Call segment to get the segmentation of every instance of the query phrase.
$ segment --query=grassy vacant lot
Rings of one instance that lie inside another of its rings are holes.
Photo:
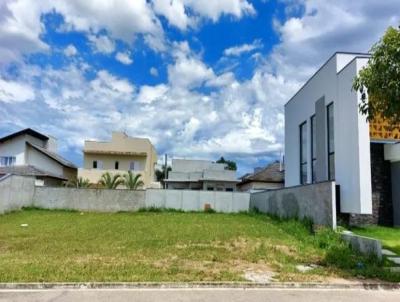
[[[353,232],[360,235],[374,238],[378,239],[382,241],[383,246],[391,250],[400,255],[400,228],[394,228],[378,226],[371,226],[363,228],[356,228],[352,229]]]
[[[23,281],[156,281],[244,281],[245,272],[262,273],[275,272],[275,281],[331,281],[340,277],[351,278],[355,276],[400,281],[400,276],[391,275],[381,268],[377,261],[356,255],[343,243],[334,232],[323,229],[312,235],[309,225],[296,221],[282,221],[259,214],[235,214],[155,212],[121,213],[109,214],[35,210],[27,210],[0,216],[0,282]],[[304,273],[297,271],[295,267],[300,264],[318,264],[317,269]],[[28,224],[27,228],[20,225]]]

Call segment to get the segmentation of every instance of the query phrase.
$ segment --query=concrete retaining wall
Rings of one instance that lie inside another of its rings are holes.
[[[180,190],[162,190],[150,189],[146,191],[146,207],[166,208],[170,208],[188,211],[203,211],[206,204],[209,204],[211,208],[218,212],[223,212],[228,213],[232,212],[249,211],[250,193],[232,192],[208,191]]]
[[[354,234],[355,233],[342,233],[341,235],[342,239],[348,242],[354,250],[356,250],[363,254],[368,255],[373,255],[377,257],[378,259],[382,259],[382,246],[380,241],[379,240]]]
[[[32,202],[32,206],[49,209],[69,209],[87,211],[109,212],[128,211],[134,211],[139,209],[145,207],[145,191],[141,190],[136,191],[130,190],[117,190],[95,189],[85,189],[50,187],[36,187]]]
[[[35,179],[32,177],[27,177],[12,175],[7,175],[0,180],[0,214],[11,211],[21,209],[21,207],[28,206],[31,204],[34,193],[35,187],[34,188]]]
[[[255,208],[264,213],[268,213],[285,218],[308,218],[318,225],[324,225],[336,229],[336,199],[335,182],[320,182],[322,183],[291,187],[280,189],[260,192],[251,194],[250,203],[250,208]]]

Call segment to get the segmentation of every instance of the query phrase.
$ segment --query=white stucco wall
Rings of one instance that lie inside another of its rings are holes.
[[[358,104],[360,97],[357,93],[351,90],[352,80],[362,66],[366,65],[367,59],[363,58],[358,58],[351,62],[358,55],[354,54],[342,54],[338,53],[329,59],[326,63],[285,106],[285,187],[300,185],[300,144],[299,127],[303,122],[307,121],[307,139],[308,143],[307,152],[307,182],[311,184],[311,134],[310,119],[315,113],[315,104],[321,97],[325,97],[325,106],[333,102],[334,108],[335,170],[335,179],[341,190],[341,211],[348,213],[370,214],[372,210],[369,126],[364,116],[359,115]]]
[[[63,166],[54,160],[50,158],[42,153],[31,147],[27,147],[27,164],[32,165],[44,171],[46,171],[56,175],[62,176],[63,174]]]
[[[359,106],[360,96],[358,92],[352,90],[352,83],[355,76],[361,68],[367,64],[367,59],[358,58],[354,60],[342,70],[338,74],[338,96],[335,102],[335,165],[336,181],[340,185],[341,201],[341,211],[347,213],[353,213],[372,214],[372,198],[371,175],[370,152],[369,123],[366,121],[366,117],[359,114]]]
[[[16,165],[24,165],[25,163],[25,140],[24,136],[20,136],[9,140],[3,143],[0,143],[0,156],[15,156],[16,158]]]
[[[307,154],[307,183],[311,183],[311,133],[310,120],[311,116],[315,114],[315,102],[322,97],[325,96],[325,104],[327,105],[336,99],[336,56],[333,56],[295,96],[285,106],[285,187],[300,185],[300,154],[299,127],[303,122],[307,121],[307,139],[308,143]]]

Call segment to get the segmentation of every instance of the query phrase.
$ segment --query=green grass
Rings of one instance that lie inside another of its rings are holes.
[[[310,224],[292,220],[286,221],[255,213],[251,214],[190,213],[145,211],[133,213],[85,213],[65,211],[50,211],[31,209],[0,216],[0,282],[27,282],[130,281],[244,281],[244,273],[248,271],[257,272],[274,271],[276,281],[325,281],[334,278],[377,278],[393,281],[400,281],[400,276],[389,274],[376,259],[365,258],[351,251],[345,243],[341,242],[337,234],[327,229],[320,229],[315,233],[311,233]],[[320,267],[307,273],[300,273],[294,267],[299,264],[316,264]],[[28,223],[28,227],[20,226]]]
[[[352,229],[353,232],[360,235],[375,238],[381,240],[384,247],[400,255],[400,228],[395,228],[379,226],[370,226],[368,227],[360,228],[356,228]]]

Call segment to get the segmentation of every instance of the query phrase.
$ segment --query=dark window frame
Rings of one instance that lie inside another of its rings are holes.
[[[93,169],[97,169],[98,168],[98,164],[97,160],[94,160],[92,164]]]
[[[114,165],[115,170],[119,170],[119,162],[117,161],[115,161],[115,167]]]
[[[302,127],[307,127],[307,121],[305,121],[299,125],[299,129],[300,149],[299,155],[300,153],[300,184],[303,185],[307,183],[307,179],[308,174],[307,167],[308,162],[307,159],[307,149],[305,150],[303,150],[303,134]],[[306,178],[304,181],[303,179],[303,175],[302,170],[303,172],[303,166],[305,166],[306,172]],[[305,162],[302,161],[303,157],[303,152],[306,151]],[[307,128],[304,129],[306,129],[305,131],[306,139],[307,139]],[[307,146],[307,141],[306,142],[306,148]]]
[[[317,158],[316,155],[316,149],[314,153],[314,143],[316,143],[316,140],[314,140],[314,134],[316,135],[315,130],[316,132],[316,114],[312,115],[310,119],[311,137],[311,177],[312,183],[316,183],[315,166]]]
[[[332,156],[333,158],[333,166],[335,162],[335,157],[334,146],[335,142],[334,141],[334,132],[333,135],[333,151],[330,151],[331,147],[330,141],[331,141],[330,133],[331,127],[330,129],[329,116],[330,110],[334,110],[334,102],[330,102],[326,107],[327,136],[327,153],[328,157],[327,158],[328,176],[328,180],[335,180],[335,176],[334,174],[332,178],[331,175],[332,170],[331,172],[330,160]],[[334,111],[332,111],[332,116],[334,119]],[[333,122],[333,131],[334,129],[334,120]]]

